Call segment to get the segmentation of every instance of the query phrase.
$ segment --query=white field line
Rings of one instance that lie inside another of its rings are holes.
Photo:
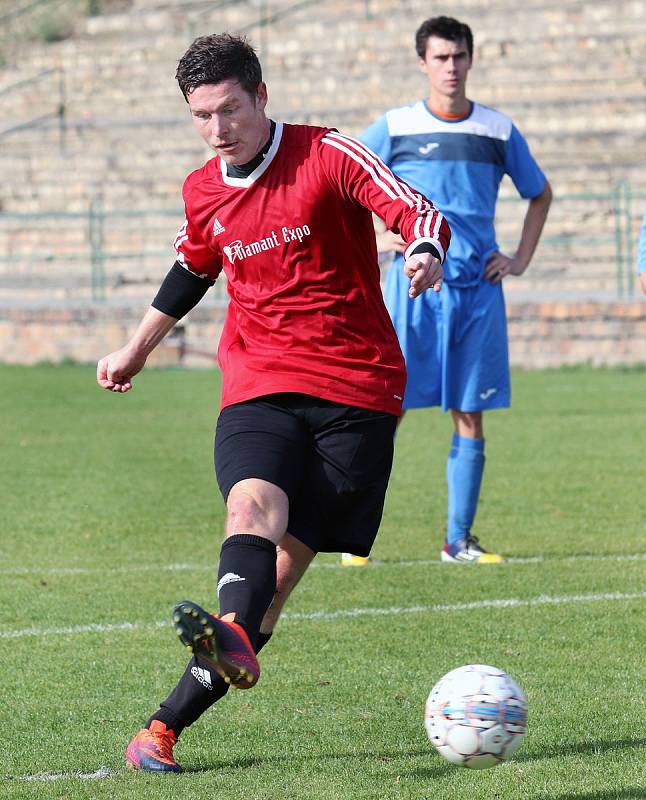
[[[393,616],[402,614],[459,612],[492,608],[509,608],[601,602],[629,601],[646,599],[646,591],[630,593],[615,592],[592,594],[582,594],[555,596],[542,595],[532,598],[502,598],[460,603],[378,608],[356,608],[333,611],[296,612],[283,614],[280,619],[285,622],[294,622],[319,620],[328,621],[343,618]],[[105,633],[125,631],[148,630],[170,627],[170,621],[158,621],[149,623],[87,624],[89,625],[48,628],[32,628],[10,631],[0,631],[0,639],[10,639],[34,636],[43,637],[58,635],[73,635],[89,633]]]
[[[142,565],[110,567],[52,567],[10,568],[0,569],[0,575],[24,576],[29,575],[53,575],[68,576],[98,574],[109,575],[148,572],[214,571],[217,567],[216,563],[208,564],[177,563],[177,564]]]
[[[127,622],[107,624],[95,623],[84,625],[62,627],[42,628],[34,627],[12,631],[0,630],[0,639],[6,639],[21,638],[31,636],[38,636],[73,635],[89,633],[104,633],[124,631],[129,632],[148,629],[164,628],[170,625],[170,620],[146,623],[131,623]]]
[[[13,780],[49,782],[64,779],[94,780],[108,777],[114,773],[106,767],[102,767],[91,773],[74,772],[60,773],[47,773],[34,775],[20,776],[11,776]]]
[[[341,618],[351,618],[363,616],[383,616],[416,613],[456,612],[468,610],[477,610],[489,608],[508,608],[575,603],[646,599],[646,591],[642,592],[628,593],[617,592],[581,595],[548,596],[544,595],[529,599],[515,598],[492,599],[465,603],[423,605],[404,607],[376,608],[359,608],[329,612],[322,611],[318,612],[284,614],[280,618],[293,621],[308,620],[333,620]]]
[[[116,567],[54,567],[6,568],[0,569],[0,575],[13,576],[42,575],[55,575],[66,576],[99,574],[106,575],[151,572],[216,572],[217,563],[208,564],[182,563],[156,565],[150,564]],[[544,563],[548,564],[586,562],[617,562],[646,561],[646,552],[635,554],[585,554],[569,556],[554,556],[510,557],[502,564],[494,565],[499,568],[509,565]],[[435,566],[450,567],[437,559],[416,559],[411,560],[387,561],[371,561],[370,568]],[[350,568],[337,563],[320,563],[314,562],[309,569],[342,569],[347,572]]]

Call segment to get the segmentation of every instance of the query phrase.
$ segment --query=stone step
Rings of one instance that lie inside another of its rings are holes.
[[[59,74],[51,72],[19,91],[0,92],[0,210],[78,211],[78,219],[52,224],[35,216],[27,230],[4,231],[5,220],[0,216],[0,273],[5,281],[23,280],[31,292],[63,279],[65,292],[74,292],[77,283],[87,287],[87,209],[99,189],[107,211],[159,208],[159,217],[146,218],[146,237],[138,230],[136,213],[130,221],[112,217],[106,225],[104,247],[112,257],[104,263],[113,293],[143,291],[167,268],[168,245],[178,220],[161,212],[179,203],[182,178],[209,156],[187,123],[187,107],[174,82],[175,63],[195,33],[246,29],[261,52],[270,87],[270,113],[281,120],[334,125],[354,135],[388,107],[415,99],[425,93],[424,79],[417,70],[413,48],[414,28],[430,13],[428,4],[417,0],[358,0],[305,4],[287,17],[279,14],[294,3],[278,0],[266,5],[250,0],[225,5],[201,0],[136,0],[128,13],[104,15],[79,21],[77,38],[52,45],[33,42],[28,49],[8,48],[5,66],[0,71],[0,88],[59,66],[64,71],[67,115],[63,138],[55,115],[59,100]],[[611,188],[618,179],[628,179],[634,192],[646,191],[645,144],[646,18],[643,0],[575,2],[566,0],[526,0],[519,9],[511,0],[464,0],[453,13],[471,23],[476,37],[476,61],[470,80],[471,95],[511,115],[526,136],[558,195]],[[584,287],[592,275],[596,286],[612,291],[614,247],[612,213],[600,203],[583,211],[567,207],[557,199],[526,286],[544,289],[546,284]],[[516,242],[525,206],[501,201],[497,214],[500,245]],[[39,126],[2,136],[2,132],[33,117],[49,114]],[[263,32],[257,26],[262,7],[279,17]],[[503,198],[513,191],[504,185]]]

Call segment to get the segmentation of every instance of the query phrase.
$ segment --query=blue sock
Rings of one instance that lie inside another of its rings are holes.
[[[485,461],[484,448],[485,440],[462,437],[454,433],[452,439],[452,446],[448,457],[446,471],[448,487],[448,521],[446,538],[449,544],[466,537],[470,532],[476,513]]]

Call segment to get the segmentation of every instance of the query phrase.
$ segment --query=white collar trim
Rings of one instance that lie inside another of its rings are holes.
[[[237,178],[228,176],[226,169],[226,162],[220,157],[220,164],[223,182],[227,185],[235,187],[247,188],[253,184],[256,180],[262,176],[272,162],[280,145],[283,129],[283,122],[277,122],[272,143],[268,151],[263,160],[250,175],[245,178]]]

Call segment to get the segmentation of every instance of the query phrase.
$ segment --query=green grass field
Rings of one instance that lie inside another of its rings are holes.
[[[184,596],[213,607],[215,571],[225,513],[212,473],[212,433],[218,405],[218,379],[208,371],[150,370],[139,376],[130,395],[115,396],[96,388],[91,367],[0,367],[0,405],[3,464],[0,550],[1,798],[145,798],[171,800],[473,800],[604,800],[646,797],[646,612],[645,370],[575,369],[514,374],[514,409],[486,416],[487,466],[475,532],[486,546],[511,556],[506,564],[468,567],[439,564],[446,500],[444,467],[450,436],[450,419],[436,410],[410,413],[402,424],[383,524],[369,568],[339,568],[333,556],[320,556],[292,598],[274,639],[262,654],[263,677],[253,692],[233,692],[184,733],[175,751],[185,774],[158,777],[125,769],[125,745],[177,680],[187,661],[170,625],[171,606]],[[509,671],[527,692],[530,712],[529,734],[513,761],[481,773],[446,764],[428,743],[423,726],[423,705],[432,684],[449,669],[466,663],[490,663]]]

